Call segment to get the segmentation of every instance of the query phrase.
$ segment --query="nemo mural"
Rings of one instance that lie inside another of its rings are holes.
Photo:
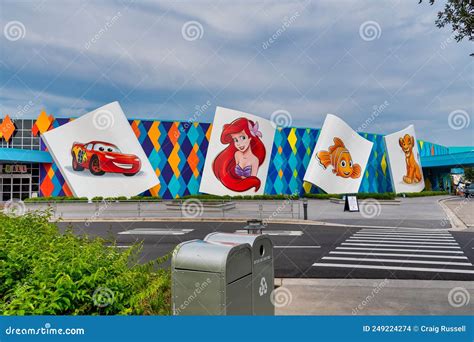
[[[340,138],[334,136],[334,145],[329,147],[328,151],[321,151],[317,152],[317,157],[322,165],[325,169],[331,165],[332,167],[332,172],[337,176],[345,178],[359,178],[361,174],[361,168],[359,164],[353,162],[351,155],[344,143]]]

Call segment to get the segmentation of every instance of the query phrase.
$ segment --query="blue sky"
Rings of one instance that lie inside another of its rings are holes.
[[[320,127],[327,112],[339,115],[355,129],[376,133],[389,133],[414,123],[419,138],[446,145],[474,145],[474,133],[472,120],[474,92],[472,42],[455,43],[450,28],[438,29],[434,22],[443,0],[431,7],[426,3],[418,5],[418,0],[377,1],[168,1],[15,1],[3,0],[0,5],[0,22],[3,33],[0,38],[0,115],[9,114],[13,117],[36,117],[42,108],[57,117],[77,116],[113,101],[119,101],[128,117],[168,120],[195,118],[199,121],[212,122],[215,106],[223,106],[270,118],[275,111],[288,111],[294,127]],[[453,129],[448,116],[453,112],[460,113],[464,122],[461,129]],[[196,113],[196,108],[210,104],[204,114]]]

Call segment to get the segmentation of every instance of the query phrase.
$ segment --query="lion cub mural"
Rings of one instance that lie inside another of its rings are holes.
[[[405,136],[399,138],[399,144],[403,151],[405,155],[406,167],[406,174],[403,178],[403,181],[408,184],[417,183],[421,181],[422,177],[421,173],[421,169],[417,162],[413,153],[413,150],[415,142],[414,136],[407,134],[403,135]]]

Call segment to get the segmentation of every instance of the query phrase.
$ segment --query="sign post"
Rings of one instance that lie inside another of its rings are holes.
[[[357,195],[353,195],[345,195],[344,198],[345,198],[344,211],[355,212],[359,212],[359,207]]]

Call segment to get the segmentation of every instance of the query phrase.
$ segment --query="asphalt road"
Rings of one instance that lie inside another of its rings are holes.
[[[428,223],[425,228],[376,228],[368,226],[364,228],[330,226],[269,224],[267,230],[274,244],[275,276],[283,278],[329,278],[404,279],[447,280],[474,280],[474,232],[450,232],[445,229],[435,229]],[[70,225],[75,233],[103,237],[111,241],[116,241],[117,248],[124,248],[142,240],[141,261],[145,262],[166,255],[180,242],[195,239],[203,239],[208,233],[216,231],[227,232],[234,232],[242,229],[243,223],[233,222],[91,222],[87,225],[82,222],[62,222],[58,225],[63,229]]]

